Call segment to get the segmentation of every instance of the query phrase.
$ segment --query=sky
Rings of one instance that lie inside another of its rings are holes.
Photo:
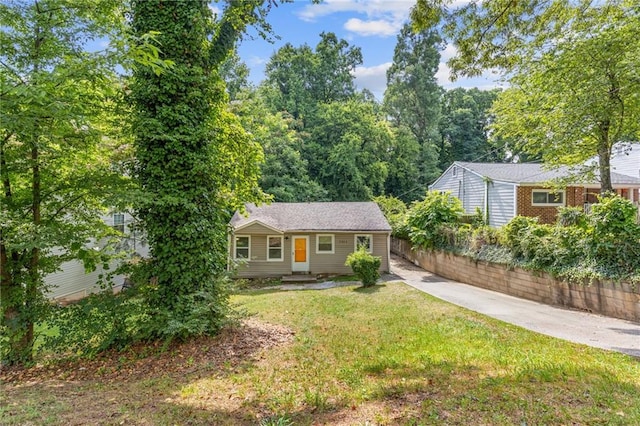
[[[249,35],[238,46],[239,55],[251,70],[250,79],[252,83],[257,84],[263,80],[265,65],[273,54],[287,42],[297,47],[306,44],[314,48],[320,40],[319,34],[324,31],[336,33],[337,37],[348,41],[350,45],[360,47],[363,55],[363,64],[355,69],[355,81],[359,89],[368,89],[381,101],[386,85],[386,71],[391,65],[398,34],[404,23],[408,21],[410,9],[415,4],[415,0],[325,0],[319,4],[312,4],[311,0],[294,0],[294,2],[282,4],[278,2],[278,7],[273,7],[267,18],[275,33],[280,39],[270,43],[259,37],[255,31],[250,30]],[[500,87],[499,76],[487,72],[482,77],[458,79],[455,83],[449,80],[449,69],[444,62],[455,54],[455,48],[449,44],[441,53],[441,64],[436,76],[441,86],[447,89],[458,87],[488,89]]]

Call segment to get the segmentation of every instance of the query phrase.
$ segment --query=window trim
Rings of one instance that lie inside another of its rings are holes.
[[[369,253],[373,253],[373,234],[355,234],[354,237],[354,250],[358,250],[358,237],[368,237],[369,239],[369,249],[366,251]]]
[[[112,228],[120,232],[124,233],[126,229],[126,221],[125,214],[121,212],[116,212],[112,214],[113,223]],[[123,218],[121,223],[116,223],[116,216]]]
[[[247,261],[251,260],[251,235],[235,235],[234,240],[234,253],[233,251],[234,260],[238,260]],[[247,258],[239,257],[237,255],[237,242],[239,238],[247,238],[248,240],[248,253]]]
[[[266,260],[269,261],[273,262],[278,261],[283,261],[284,259],[284,239],[282,235],[267,235],[266,242]],[[280,241],[280,250],[281,250],[279,258],[271,258],[270,255],[270,249],[269,240],[272,238],[278,238]]]
[[[316,254],[335,254],[335,234],[317,234],[316,237]],[[320,245],[319,241],[321,236],[322,237],[330,237],[331,239],[331,249],[330,251],[320,250],[319,245]]]
[[[532,189],[531,194],[531,205],[535,207],[551,207],[566,206],[566,190],[555,191],[550,189]],[[558,203],[548,203],[550,202],[542,203],[538,203],[534,202],[534,193],[545,193],[548,201],[549,194],[562,194],[562,201]]]

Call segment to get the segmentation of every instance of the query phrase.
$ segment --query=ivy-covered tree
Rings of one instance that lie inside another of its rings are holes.
[[[246,25],[262,22],[267,9],[262,9],[262,0],[228,2],[220,20],[215,22],[207,1],[187,1],[135,0],[133,4],[132,28],[137,35],[157,30],[163,58],[175,62],[171,72],[156,75],[150,67],[138,67],[134,72],[130,98],[134,109],[136,164],[134,175],[142,190],[137,210],[149,242],[152,256],[149,272],[157,286],[153,296],[160,313],[179,322],[191,307],[193,296],[203,291],[214,300],[207,314],[208,325],[201,332],[213,332],[220,325],[226,309],[226,295],[218,280],[226,265],[226,224],[234,209],[241,207],[244,201],[257,201],[261,199],[258,183],[258,170],[262,155],[259,145],[252,141],[236,119],[227,111],[224,85],[218,73],[219,67],[227,58]]]
[[[93,250],[97,241],[115,233],[100,219],[108,207],[118,207],[121,201],[117,194],[128,187],[127,181],[111,167],[114,156],[121,148],[115,129],[115,108],[118,103],[118,88],[112,59],[122,58],[117,51],[86,52],[83,45],[86,41],[104,37],[122,41],[123,16],[117,2],[96,0],[4,2],[0,5],[0,167],[2,191],[0,198],[0,303],[1,308],[0,345],[2,362],[11,363],[30,361],[35,336],[34,325],[44,320],[48,305],[44,276],[57,270],[63,262],[78,258],[89,269],[106,260],[106,252]]]

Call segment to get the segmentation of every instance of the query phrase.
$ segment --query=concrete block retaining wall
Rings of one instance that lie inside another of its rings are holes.
[[[640,290],[626,283],[596,282],[587,285],[571,284],[556,279],[545,273],[533,272],[518,268],[509,269],[504,265],[475,260],[448,252],[436,251],[412,250],[411,244],[405,240],[392,238],[391,251],[411,261],[424,269],[446,278],[483,288],[546,304],[578,309],[631,321],[640,322]]]

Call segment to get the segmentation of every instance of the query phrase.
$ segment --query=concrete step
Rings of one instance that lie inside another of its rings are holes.
[[[316,275],[308,274],[298,274],[294,275],[290,275],[282,276],[281,281],[283,283],[304,283],[317,282],[317,279]]]

